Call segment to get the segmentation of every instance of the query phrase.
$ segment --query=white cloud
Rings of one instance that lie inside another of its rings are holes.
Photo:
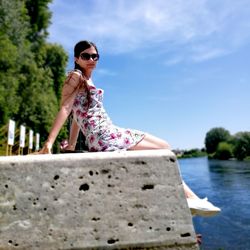
[[[206,60],[229,53],[236,48],[249,41],[250,36],[247,29],[250,25],[250,15],[248,15],[250,8],[250,2],[247,0],[232,1],[228,0],[220,0],[213,2],[206,0],[139,0],[135,1],[131,0],[94,0],[90,1],[86,0],[77,0],[73,2],[65,0],[55,0],[51,7],[53,14],[53,22],[50,28],[50,40],[56,42],[63,44],[67,49],[71,49],[77,41],[84,39],[95,41],[100,49],[108,53],[125,53],[133,51],[143,50],[149,48],[160,47],[162,52],[180,48],[185,48],[185,55],[196,62]],[[204,50],[193,49],[199,47],[205,43]],[[170,58],[169,63],[176,61]]]
[[[215,58],[226,55],[230,53],[230,51],[227,51],[223,49],[218,48],[214,48],[214,49],[203,47],[205,48],[197,48],[193,49],[194,52],[192,57],[190,58],[195,62],[199,62]]]

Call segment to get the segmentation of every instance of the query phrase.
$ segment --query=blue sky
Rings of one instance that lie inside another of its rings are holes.
[[[138,129],[162,138],[168,141],[174,149],[204,148],[204,141],[206,133],[213,127],[223,127],[233,134],[240,131],[250,131],[250,0],[174,0],[76,0],[72,1],[64,0],[54,0],[50,6],[52,17],[48,41],[62,45],[68,53],[70,58],[68,69],[73,68],[73,50],[75,43],[81,40],[89,40],[96,43],[101,57],[96,70],[92,78],[96,86],[104,89],[104,106],[115,124],[122,127]]]

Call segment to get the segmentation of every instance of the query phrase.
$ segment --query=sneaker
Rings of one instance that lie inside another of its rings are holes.
[[[201,199],[199,199],[187,198],[188,206],[190,209],[193,216],[197,215],[202,216],[213,216],[217,214],[221,211],[221,209],[215,206],[210,202],[209,202],[207,198]]]

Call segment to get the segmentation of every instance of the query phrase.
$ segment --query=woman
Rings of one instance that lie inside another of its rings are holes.
[[[60,130],[70,113],[73,112],[74,121],[71,127],[71,133],[69,143],[66,150],[74,150],[79,131],[81,129],[86,138],[86,141],[89,151],[95,152],[104,151],[129,150],[164,149],[170,149],[169,144],[163,140],[149,134],[135,130],[121,128],[114,125],[103,107],[102,98],[103,100],[103,90],[96,88],[92,82],[91,77],[93,71],[99,59],[98,49],[94,43],[87,41],[81,41],[76,44],[74,49],[75,69],[70,72],[64,84],[62,91],[61,107],[56,117],[48,138],[40,152],[41,153],[51,153],[51,149],[56,138]],[[217,214],[220,210],[205,199],[201,199],[183,182],[184,189],[190,209],[193,214],[210,216]]]

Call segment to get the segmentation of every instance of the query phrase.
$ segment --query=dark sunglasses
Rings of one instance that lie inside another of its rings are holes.
[[[93,54],[85,53],[81,53],[80,55],[81,59],[86,60],[90,60],[90,58],[94,61],[98,61],[99,59],[99,54],[95,53]]]

